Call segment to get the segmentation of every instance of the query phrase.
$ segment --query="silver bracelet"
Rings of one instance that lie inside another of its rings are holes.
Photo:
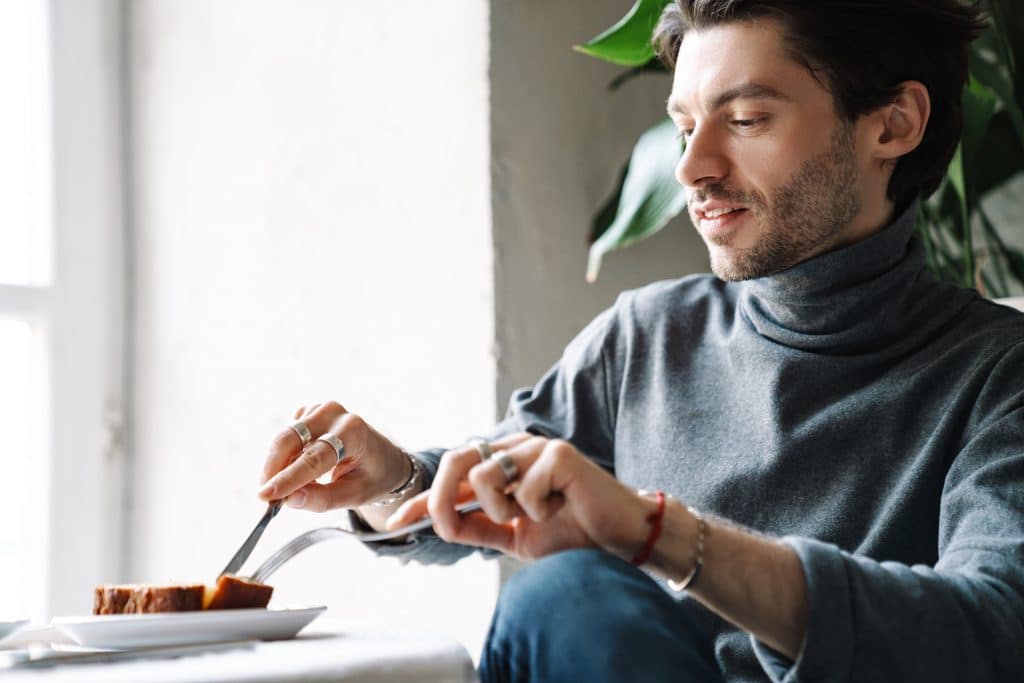
[[[706,521],[703,515],[695,509],[688,506],[687,510],[694,516],[698,523],[696,544],[692,556],[694,564],[691,570],[681,581],[677,582],[670,579],[666,582],[673,591],[680,592],[687,590],[695,583],[701,571],[703,564],[705,534],[707,529]]]
[[[384,506],[393,504],[399,501],[411,490],[412,490],[422,477],[423,473],[423,468],[418,459],[407,454],[406,456],[411,464],[412,470],[407,480],[400,486],[368,504],[372,506]]]

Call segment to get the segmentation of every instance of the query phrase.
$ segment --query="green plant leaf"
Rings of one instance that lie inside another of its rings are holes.
[[[998,40],[991,28],[972,45],[969,61],[971,76],[990,88],[997,96],[1011,122],[1020,141],[1024,145],[1024,115],[1015,97],[1013,78],[1005,62],[998,61],[998,52],[993,44]]]
[[[657,232],[686,208],[686,193],[674,176],[674,171],[681,157],[682,149],[674,123],[668,117],[640,136],[633,150],[618,200],[617,210],[613,221],[590,248],[586,280],[593,282],[597,278],[602,258],[609,251],[626,246]]]
[[[1011,75],[1018,108],[1024,108],[1024,8],[1019,0],[989,0],[988,4],[992,19],[992,27],[999,56],[1006,65]]]
[[[618,211],[622,190],[629,168],[628,161],[621,169],[614,189],[611,195],[601,207],[593,219],[588,244],[593,244],[602,236],[613,223]]]
[[[979,151],[997,107],[998,97],[994,91],[990,88],[971,76],[963,94],[963,129],[962,140],[963,162],[966,169],[973,169],[977,164]]]
[[[648,62],[655,55],[651,40],[652,34],[666,5],[673,0],[637,0],[627,15],[613,26],[586,43],[574,47],[577,51],[610,62],[626,66],[639,66]]]
[[[947,178],[954,189],[961,203],[966,202],[966,189],[964,175],[964,170],[962,148],[962,141],[957,147],[953,157],[947,170]]]

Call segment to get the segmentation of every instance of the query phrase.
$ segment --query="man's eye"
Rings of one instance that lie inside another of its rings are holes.
[[[732,121],[733,125],[741,129],[749,129],[754,127],[764,119],[737,119]]]

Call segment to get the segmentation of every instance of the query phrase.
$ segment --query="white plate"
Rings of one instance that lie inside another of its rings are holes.
[[[26,618],[21,620],[9,621],[0,621],[0,641],[17,631],[23,626],[29,622]]]
[[[55,617],[51,622],[80,645],[93,648],[115,649],[248,640],[279,640],[291,638],[327,608],[321,607],[286,609],[234,609],[151,614],[109,615],[81,617]]]

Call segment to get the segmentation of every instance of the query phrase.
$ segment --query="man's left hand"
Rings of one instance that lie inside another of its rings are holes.
[[[614,478],[566,441],[519,433],[492,442],[493,457],[483,461],[476,447],[469,445],[445,453],[431,488],[406,502],[388,519],[387,528],[398,528],[430,513],[437,533],[444,541],[493,548],[520,559],[534,559],[565,549],[599,547],[628,560],[640,549],[650,530],[646,518],[656,504]],[[457,504],[476,498],[484,511],[461,516],[454,510]],[[497,459],[510,458],[518,475],[510,482]]]

